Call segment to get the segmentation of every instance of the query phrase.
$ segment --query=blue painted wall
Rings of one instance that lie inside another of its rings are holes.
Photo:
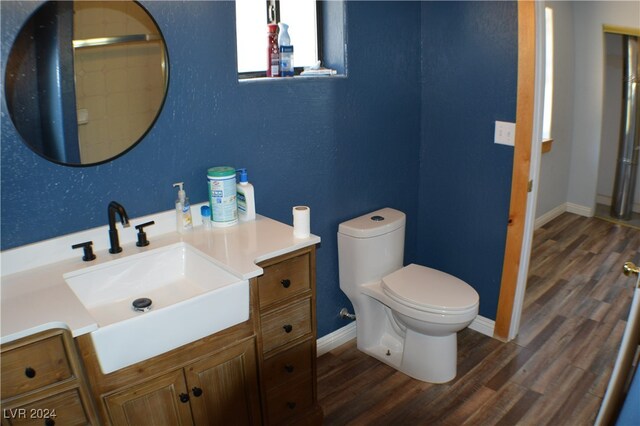
[[[484,9],[474,3],[388,2],[347,2],[348,77],[328,80],[238,82],[236,75],[234,2],[143,2],[164,33],[170,55],[171,73],[168,97],[156,125],[139,145],[122,157],[97,167],[73,168],[48,163],[23,145],[8,117],[3,93],[1,125],[1,249],[5,249],[106,224],[106,206],[111,199],[123,203],[131,218],[173,208],[175,193],[171,183],[183,180],[193,203],[206,201],[206,168],[217,165],[247,167],[256,190],[257,213],[291,224],[291,206],[305,203],[312,208],[312,231],[323,239],[317,256],[318,312],[319,337],[345,325],[336,315],[342,306],[351,306],[338,287],[336,233],[339,222],[387,205],[408,213],[405,261],[448,266],[474,260],[479,242],[485,244],[482,256],[489,266],[467,280],[479,289],[484,309],[500,288],[494,270],[502,263],[505,225],[493,216],[507,217],[509,189],[503,171],[512,168],[509,147],[478,157],[475,146],[491,143],[493,119],[513,120],[515,113],[515,5],[490,2]],[[0,2],[2,33],[2,75],[11,44],[21,25],[37,2]],[[454,85],[448,74],[457,75],[463,85],[471,77],[480,87],[473,92],[433,87],[437,84]],[[465,43],[484,50],[458,57],[449,43]],[[448,192],[459,194],[457,216],[444,220],[439,219],[452,214]],[[453,178],[440,161],[455,169],[464,156],[463,178]],[[446,120],[455,124],[452,135],[445,137],[436,122]],[[462,238],[456,229],[450,230],[453,239],[439,234],[454,223],[469,233]],[[495,193],[502,204],[488,207],[486,192]],[[463,187],[463,181],[475,182],[481,193]],[[465,41],[455,28],[466,25],[470,20]],[[465,65],[465,69],[452,71],[447,62]],[[468,104],[475,104],[487,114],[472,111]],[[460,268],[442,268],[458,274]],[[496,314],[480,311],[491,319]]]
[[[418,205],[416,193],[402,190],[417,182],[420,117],[419,71],[420,3],[348,3],[349,78],[326,80],[238,82],[236,72],[234,2],[188,2],[143,2],[157,21],[166,39],[171,63],[170,87],[165,106],[154,128],[140,144],[123,157],[97,167],[73,168],[52,164],[40,158],[23,145],[6,114],[6,106],[3,101],[1,166],[2,180],[2,250],[104,224],[109,200],[121,201],[131,217],[172,209],[176,193],[171,183],[183,180],[193,203],[207,200],[206,168],[217,165],[247,167],[256,190],[257,213],[291,224],[291,207],[303,203],[312,208],[312,231],[323,239],[317,258],[319,335],[323,335],[346,324],[337,317],[341,306],[351,306],[338,287],[336,232],[341,221],[387,205],[400,209],[415,219]],[[30,3],[2,2],[2,64],[20,25],[37,4]],[[380,28],[401,27],[392,40]],[[409,237],[407,256],[413,256],[416,238]],[[416,221],[409,223],[410,235],[415,235]]]
[[[513,2],[422,2],[422,129],[420,155],[419,224],[417,260],[421,263],[454,274],[472,285],[480,295],[480,315],[495,320],[502,271],[509,207],[513,154],[513,147],[493,144],[495,120],[515,122],[517,69],[517,5]]]

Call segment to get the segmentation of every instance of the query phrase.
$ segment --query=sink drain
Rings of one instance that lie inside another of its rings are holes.
[[[145,312],[149,311],[151,309],[152,301],[151,299],[147,298],[138,298],[132,302],[132,306],[134,311]]]

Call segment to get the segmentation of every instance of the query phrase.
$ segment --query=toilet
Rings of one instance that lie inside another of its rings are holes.
[[[473,288],[463,281],[449,274],[430,268],[414,264],[403,267],[404,240],[406,218],[403,212],[389,208],[385,208],[341,223],[338,229],[339,277],[340,287],[352,303],[356,317],[357,346],[359,350],[418,380],[433,383],[445,383],[455,378],[457,367],[457,332],[468,326],[478,314],[479,296]]]

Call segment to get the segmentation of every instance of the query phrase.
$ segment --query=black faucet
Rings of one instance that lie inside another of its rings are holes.
[[[119,242],[118,232],[116,228],[115,219],[115,215],[117,212],[124,228],[129,227],[129,219],[124,207],[115,201],[111,201],[108,206],[108,213],[109,233],[110,247],[109,252],[113,254],[118,253],[122,251],[122,247],[120,247]]]

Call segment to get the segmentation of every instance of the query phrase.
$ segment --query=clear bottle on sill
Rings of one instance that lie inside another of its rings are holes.
[[[279,23],[279,35],[278,39],[280,58],[280,75],[284,77],[293,76],[294,74],[293,55],[294,49],[288,33],[288,25],[284,23]]]

